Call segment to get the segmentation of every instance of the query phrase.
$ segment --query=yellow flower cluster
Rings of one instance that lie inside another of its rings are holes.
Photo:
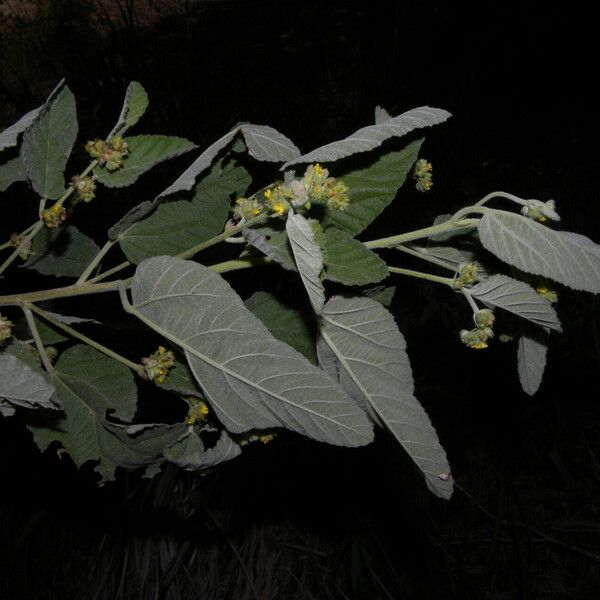
[[[160,345],[157,350],[148,357],[144,357],[141,362],[145,374],[148,380],[160,383],[164,382],[170,370],[175,364],[175,357],[173,352],[167,349]]]
[[[202,400],[193,396],[189,396],[184,398],[189,402],[189,406],[188,414],[185,421],[187,425],[192,425],[203,422],[206,420],[210,410],[207,404]]]
[[[558,293],[554,290],[553,290],[542,284],[536,288],[536,292],[542,297],[551,303],[556,303],[558,300]]]
[[[262,443],[266,445],[274,439],[274,435],[272,434],[265,434],[259,436],[259,441]]]
[[[462,330],[460,333],[460,338],[463,343],[469,347],[475,349],[484,349],[488,347],[487,341],[494,336],[492,327],[495,321],[495,317],[493,311],[489,309],[484,309],[477,311],[474,315],[474,320],[476,327],[471,330]]]
[[[329,171],[318,163],[313,165],[309,165],[305,173],[303,180],[309,199],[315,203],[320,204],[326,204],[329,208],[342,211],[346,210],[349,205],[348,189],[343,181],[329,176]]]
[[[478,281],[479,277],[478,275],[479,267],[478,262],[471,262],[467,263],[461,263],[458,268],[457,273],[454,279],[453,284],[454,289],[458,290],[462,290],[465,286],[469,286]]]
[[[45,209],[42,213],[42,219],[47,227],[51,229],[54,229],[61,225],[67,218],[67,212],[60,202],[56,202],[51,208]]]
[[[107,170],[112,171],[116,170],[123,166],[123,161],[129,152],[129,147],[126,141],[121,136],[116,136],[107,141],[97,139],[86,142],[85,148],[92,158],[97,159],[100,165],[105,166]]]
[[[416,189],[421,192],[429,191],[433,187],[432,174],[432,164],[423,158],[416,161],[413,175],[416,181]]]

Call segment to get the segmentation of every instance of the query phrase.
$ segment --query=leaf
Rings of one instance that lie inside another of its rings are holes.
[[[347,230],[354,236],[363,231],[390,204],[405,181],[417,158],[423,139],[411,143],[401,150],[386,153],[378,156],[366,167],[337,175],[348,186],[350,203],[349,207],[344,211],[326,209],[322,224],[324,228],[330,225],[334,225],[341,229]]]
[[[523,282],[504,275],[493,275],[485,281],[474,286],[469,290],[469,294],[491,307],[498,307],[537,324],[558,331],[562,330],[557,314],[551,304],[541,296],[530,286]]]
[[[505,262],[525,272],[540,275],[578,290],[600,293],[600,247],[583,236],[575,236],[570,232],[553,231],[547,227],[528,218],[517,214],[493,209],[487,209],[478,225],[479,236],[484,247]]]
[[[414,387],[410,365],[403,336],[398,330],[392,315],[376,301],[366,298],[346,298],[335,296],[325,305],[321,320],[321,334],[324,342],[337,359],[339,372],[330,371],[333,376],[337,374],[343,387],[353,398],[360,398],[369,405],[379,421],[392,433],[424,474],[429,489],[440,497],[449,498],[452,493],[452,482],[446,479],[451,471],[445,453],[438,440],[437,435],[426,413],[414,396]],[[328,370],[332,370],[331,355],[324,365]],[[320,359],[323,345],[318,346]]]
[[[16,410],[6,401],[0,398],[0,414],[1,416],[6,418],[12,416],[16,413]]]
[[[362,128],[344,139],[325,145],[297,158],[290,160],[282,166],[283,170],[294,164],[301,163],[328,162],[339,160],[357,153],[369,151],[378,147],[385,141],[394,137],[401,137],[416,129],[433,126],[445,121],[452,115],[445,110],[427,107],[426,106],[410,110],[398,116],[385,120],[380,123]]]
[[[187,363],[176,360],[174,367],[169,372],[165,380],[161,382],[155,381],[154,383],[159,387],[166,390],[173,391],[183,394],[189,395],[200,396],[201,392]]]
[[[268,225],[262,225],[251,228],[242,229],[242,235],[248,243],[279,264],[286,270],[297,271],[295,261],[286,231],[277,229]]]
[[[171,257],[157,257],[146,260],[139,265],[131,285],[133,305],[126,308],[161,335],[182,347],[194,374],[217,416],[227,429],[234,432],[283,426],[318,440],[340,445],[357,446],[368,443],[373,437],[367,418],[345,393],[319,369],[290,347],[274,338],[263,324],[246,309],[241,300],[222,277],[200,264]]]
[[[380,124],[387,120],[391,118],[391,116],[388,111],[384,108],[380,106],[376,106],[375,109],[375,125]]]
[[[34,318],[37,330],[44,345],[51,345],[71,339],[65,334],[60,330],[42,319],[35,317]],[[86,323],[101,324],[97,320],[60,315],[49,311],[44,311],[50,316],[57,320],[66,324]]]
[[[243,168],[230,163],[224,169],[219,163],[214,165],[209,174],[197,184],[192,200],[178,200],[163,203],[148,217],[135,223],[119,235],[119,243],[128,260],[135,264],[148,257],[159,255],[175,255],[215,236],[222,232],[228,216],[231,202],[230,197],[232,193],[244,193],[250,181],[247,171]]]
[[[149,100],[146,92],[140,83],[133,81],[128,86],[120,116],[115,126],[108,136],[109,139],[116,135],[122,135],[130,128],[134,126],[141,118],[144,114],[149,104]]]
[[[320,277],[323,267],[323,257],[321,249],[315,238],[314,233],[309,222],[301,215],[290,212],[286,222],[286,230],[296,265],[314,311],[319,315],[325,302],[325,292]]]
[[[37,194],[44,198],[58,199],[65,191],[64,172],[67,161],[76,139],[78,130],[75,99],[68,87],[64,87],[53,97],[44,106],[35,120],[24,133],[21,149],[21,154],[29,180]]]
[[[377,286],[363,290],[362,289],[362,294],[378,302],[388,309],[391,306],[394,295],[396,291],[396,286]]]
[[[50,230],[46,228],[42,230],[33,238],[31,254],[24,266],[30,268],[47,275],[78,277],[97,254],[100,249],[92,239],[80,232],[74,226],[66,226],[59,229]]]
[[[24,115],[15,123],[0,133],[0,152],[6,149],[17,145],[19,135],[25,131],[38,116],[43,106],[37,108],[30,111]]]
[[[186,139],[173,136],[157,135],[142,135],[124,138],[129,146],[129,152],[125,159],[122,167],[114,171],[110,171],[102,167],[98,167],[94,170],[94,174],[99,182],[108,187],[113,188],[125,187],[134,183],[141,175],[160,163],[193,150],[197,146]]]
[[[542,329],[530,327],[524,330],[518,341],[518,346],[517,357],[519,380],[524,391],[531,396],[537,392],[541,384],[546,364],[548,334]]]
[[[61,354],[52,375],[52,380],[64,408],[64,415],[49,428],[37,423],[29,425],[36,443],[42,451],[55,441],[59,441],[78,466],[90,460],[99,461],[98,470],[105,479],[113,478],[115,469],[123,456],[124,464],[130,451],[106,426],[106,416],[109,411],[120,419],[129,420],[135,412],[137,390],[130,371],[125,367],[88,346],[76,345]]]
[[[241,448],[223,431],[215,446],[206,450],[200,437],[195,432],[189,431],[165,450],[165,456],[169,461],[186,470],[193,471],[210,467],[234,458],[241,454]]]
[[[316,364],[316,357],[314,336],[308,321],[302,313],[285,305],[276,297],[266,292],[256,292],[244,302],[247,309],[251,311],[267,328],[275,338],[287,344],[302,354],[312,363]]]
[[[430,235],[428,239],[434,242],[445,242],[454,238],[469,239],[474,237],[475,230],[471,227],[464,227],[446,231],[436,234]],[[439,225],[445,223],[450,220],[453,216],[452,214],[442,214],[435,218],[432,225]]]
[[[37,408],[56,409],[59,403],[53,399],[55,389],[46,376],[35,370],[29,365],[12,354],[5,352],[0,355],[0,399],[4,400],[13,405],[29,408]]]
[[[349,285],[361,285],[378,282],[386,278],[389,274],[386,264],[380,257],[357,240],[353,239],[352,235],[345,231],[333,227],[325,230],[325,252],[326,278]]]
[[[255,159],[260,161],[281,162],[292,160],[300,156],[300,152],[296,146],[285,136],[276,130],[270,127],[262,125],[245,124],[239,127],[246,143],[249,154]]]
[[[475,260],[475,254],[474,250],[458,248],[450,246],[442,246],[433,245],[426,247],[413,246],[414,249],[423,254],[443,261],[456,270],[461,263],[472,262]],[[478,270],[478,276],[480,273]]]
[[[0,166],[0,192],[4,192],[11,185],[16,182],[27,181],[27,176],[21,156],[17,156],[1,165]]]

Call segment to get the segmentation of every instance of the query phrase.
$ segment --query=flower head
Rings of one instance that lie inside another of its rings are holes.
[[[2,344],[12,336],[13,323],[4,316],[0,314],[0,345]]]
[[[87,142],[85,148],[87,152],[109,171],[113,171],[118,169],[123,166],[123,159],[129,154],[129,147],[127,142],[120,136],[116,136],[107,141],[98,139],[92,140]]]
[[[157,350],[148,357],[144,357],[141,362],[145,375],[150,381],[154,381],[158,383],[163,383],[165,380],[170,370],[175,364],[175,357],[173,352],[167,349],[160,345]]]
[[[478,277],[479,266],[477,262],[466,262],[459,265],[453,284],[454,289],[459,290],[463,289],[465,286],[469,286],[478,281],[479,275]]]
[[[487,341],[489,338],[488,332],[484,329],[475,328],[471,330],[461,330],[460,334],[460,338],[463,343],[469,347],[473,349],[484,349],[488,347]]]
[[[537,293],[546,300],[551,303],[556,303],[558,300],[558,294],[556,291],[551,289],[547,286],[541,283],[536,289]]]
[[[429,191],[433,187],[432,174],[432,164],[423,158],[416,161],[414,169],[413,176],[416,181],[416,189],[421,192]]]
[[[193,396],[185,397],[189,404],[188,414],[185,421],[187,425],[192,425],[203,422],[207,419],[210,410],[205,401]]]
[[[32,243],[31,239],[20,248],[18,256],[23,260],[27,260],[31,253]],[[14,233],[10,237],[10,242],[11,246],[18,249],[25,236]]]
[[[489,309],[482,309],[474,314],[474,320],[477,327],[482,329],[491,328],[495,321],[495,317],[493,311]]]
[[[67,212],[60,202],[56,202],[51,208],[45,209],[42,213],[42,219],[47,227],[51,229],[54,229],[58,227],[66,220],[67,216]]]
[[[539,222],[544,222],[549,219],[555,221],[560,221],[560,217],[555,209],[555,204],[554,200],[548,200],[546,203],[538,200],[526,200],[520,212],[525,216]]]
[[[76,201],[80,200],[87,203],[91,201],[95,196],[96,184],[92,176],[87,176],[83,177],[79,176],[72,177],[71,183],[76,192]]]

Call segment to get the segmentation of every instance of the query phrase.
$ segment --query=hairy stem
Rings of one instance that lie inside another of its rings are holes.
[[[387,266],[390,272],[430,281],[447,285],[452,287],[453,283],[453,279],[430,274],[418,271],[411,270],[397,267]]]
[[[0,274],[4,272],[6,269],[14,260],[32,239],[42,229],[44,225],[43,221],[40,220],[34,224],[33,228],[25,236],[19,244],[11,254],[4,262],[0,267]]]
[[[37,349],[44,367],[48,373],[52,373],[53,367],[47,355],[42,341],[36,326],[32,312],[29,306],[23,306],[23,311],[30,331],[34,340]]]
[[[109,240],[98,253],[94,259],[90,263],[86,268],[77,281],[75,285],[78,286],[83,284],[87,280],[89,276],[96,267],[116,242]]]
[[[456,271],[456,268],[452,266],[448,263],[442,260],[427,254],[423,251],[419,251],[407,246],[400,245],[395,248],[397,250],[416,257],[454,272]]]
[[[113,351],[101,344],[82,334],[68,325],[59,321],[38,307],[30,303],[26,303],[25,308],[35,312],[41,317],[56,327],[64,331],[73,337],[85,343],[95,349],[133,370],[142,377],[145,375],[142,366],[133,362]]]

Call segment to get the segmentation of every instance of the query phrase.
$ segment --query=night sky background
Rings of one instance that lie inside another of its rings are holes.
[[[433,498],[393,441],[383,434],[368,448],[350,451],[321,445],[286,434],[204,477],[168,469],[151,483],[122,473],[116,483],[98,487],[89,467],[78,472],[66,456],[59,460],[54,452],[40,455],[19,420],[0,419],[0,598],[380,599],[596,599],[600,593],[600,442],[599,431],[600,304],[593,295],[560,289],[559,313],[566,333],[552,337],[548,369],[540,392],[532,398],[520,391],[516,369],[516,346],[497,343],[481,354],[461,346],[457,334],[470,318],[463,301],[432,284],[396,278],[397,290],[392,309],[407,340],[419,398],[428,411],[451,461],[458,490],[449,503]],[[497,189],[524,197],[556,200],[564,227],[600,241],[600,191],[596,29],[582,2],[553,6],[515,1],[479,3],[362,1],[244,1],[182,2],[176,14],[165,9],[148,24],[135,1],[122,0],[123,12],[111,20],[91,2],[67,0],[44,3],[39,15],[5,21],[0,28],[0,124],[7,124],[40,103],[63,75],[77,98],[82,141],[110,130],[129,80],[140,80],[150,96],[150,109],[136,132],[186,136],[204,148],[241,120],[271,125],[289,136],[303,152],[372,123],[374,106],[382,105],[394,115],[420,105],[442,107],[455,116],[427,133],[422,155],[433,163],[435,186],[429,194],[419,194],[408,184],[384,218],[378,220],[363,240],[429,225],[437,214],[451,212]],[[77,225],[98,241],[125,210],[165,188],[191,160],[184,156],[144,177],[138,185],[91,204]],[[25,186],[16,187],[0,220],[2,240],[34,217],[36,205]],[[256,289],[276,290],[291,299],[299,295],[286,275],[265,271],[230,277],[244,298]],[[103,296],[86,307],[87,314],[111,314],[117,303]],[[39,276],[26,285],[54,287],[61,282]],[[24,289],[18,272],[6,286]],[[121,350],[133,353],[124,333]],[[397,265],[417,264],[394,256]],[[86,161],[80,148],[74,162]]]

